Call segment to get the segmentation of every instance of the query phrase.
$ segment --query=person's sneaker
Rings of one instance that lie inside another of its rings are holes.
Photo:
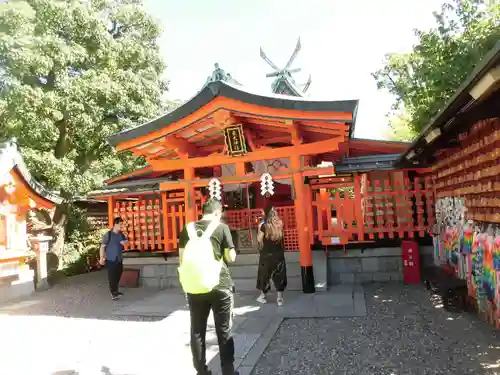
[[[262,304],[268,303],[267,302],[267,300],[265,295],[261,295],[257,298],[257,302],[261,303]]]
[[[112,300],[118,300],[120,297],[120,295],[118,294],[114,295],[112,295]]]
[[[277,305],[280,307],[282,307],[284,303],[284,302],[283,298],[278,298],[277,301]]]

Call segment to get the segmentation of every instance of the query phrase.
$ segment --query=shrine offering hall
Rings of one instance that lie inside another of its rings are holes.
[[[290,78],[279,76],[273,84],[273,94],[260,95],[247,91],[232,78],[217,68],[199,93],[180,107],[146,124],[113,135],[107,140],[120,152],[130,152],[146,159],[148,166],[106,182],[105,188],[91,193],[93,197],[107,200],[110,226],[114,217],[119,216],[124,220],[123,230],[131,242],[127,249],[129,257],[169,253],[173,255],[178,251],[178,238],[184,224],[201,217],[201,204],[210,197],[221,199],[225,207],[224,220],[230,227],[240,253],[256,253],[256,228],[264,207],[270,203],[276,208],[284,224],[286,252],[297,253],[296,259],[300,266],[301,290],[314,292],[313,249],[320,250],[323,257],[327,245],[341,250],[356,244],[363,246],[426,236],[426,229],[433,224],[433,196],[430,177],[422,170],[396,170],[394,164],[409,145],[402,143],[353,138],[358,100],[316,101],[306,99]]]

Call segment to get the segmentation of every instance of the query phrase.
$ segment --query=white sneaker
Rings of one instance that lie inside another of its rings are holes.
[[[284,303],[284,302],[283,298],[279,298],[278,297],[277,302],[278,307],[282,307]]]
[[[267,300],[265,295],[261,295],[257,298],[257,302],[261,303],[262,304],[268,303],[267,302]]]

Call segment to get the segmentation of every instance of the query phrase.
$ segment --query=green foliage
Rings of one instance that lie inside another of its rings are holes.
[[[435,27],[427,31],[415,30],[418,42],[409,53],[387,55],[383,68],[373,74],[379,89],[385,89],[396,96],[394,110],[405,110],[409,117],[409,127],[413,133],[419,133],[454,93],[479,62],[500,38],[500,2],[485,0],[448,0],[434,16],[436,23]]]
[[[72,205],[69,208],[68,221],[66,227],[66,237],[61,257],[62,264],[64,265],[64,273],[68,276],[89,272],[97,267],[98,263],[100,246],[102,237],[107,229],[102,229],[96,230],[89,224],[88,217],[85,210]]]
[[[329,193],[331,196],[335,196],[337,192],[339,193],[339,197],[343,199],[348,199],[346,198],[354,199],[355,196],[354,191],[354,187],[339,187],[337,188],[329,189]]]
[[[163,109],[161,98],[168,85],[162,76],[165,66],[160,56],[157,41],[161,29],[144,10],[140,0],[65,0],[11,0],[0,7],[0,139],[16,138],[31,172],[48,187],[59,190],[66,196],[82,193],[101,185],[104,179],[134,169],[144,163],[126,154],[117,155],[106,142],[106,137],[152,118]]]
[[[406,113],[399,113],[401,114],[396,114],[391,118],[389,120],[389,128],[384,138],[393,141],[412,141],[418,135],[413,130],[410,125],[410,119]]]
[[[86,273],[96,269],[98,267],[99,251],[101,240],[106,230],[95,230],[87,232],[82,232],[75,230],[70,235],[65,243],[62,262],[65,264],[64,271],[65,275],[69,276]]]

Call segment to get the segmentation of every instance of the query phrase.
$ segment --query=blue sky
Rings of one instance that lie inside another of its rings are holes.
[[[253,0],[249,1],[237,0],[145,0],[146,9],[163,25],[164,32],[160,41],[161,51],[168,65],[166,74],[170,80],[169,99],[189,99],[199,90],[213,70],[214,63],[218,62],[224,70],[250,89],[269,94],[271,81],[264,76],[272,70],[259,56],[259,46],[263,48],[269,58],[280,67],[286,63],[294,48],[298,37],[301,37],[302,49],[293,66],[302,68],[302,72],[295,76],[298,83],[306,82],[308,74],[312,74],[312,84],[308,92],[311,98],[332,100],[355,99],[360,100],[355,136],[361,138],[382,138],[387,127],[387,116],[394,99],[389,94],[377,90],[375,80],[369,75],[379,67],[386,53],[409,51],[416,40],[412,29],[432,27],[433,23],[432,12],[440,7],[442,0],[308,0]]]

